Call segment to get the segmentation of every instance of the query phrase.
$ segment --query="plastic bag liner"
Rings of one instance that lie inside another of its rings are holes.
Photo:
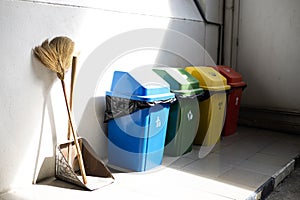
[[[177,93],[175,93],[175,96],[177,100],[184,99],[199,99],[197,100],[205,98],[204,95],[208,95],[203,92],[201,93],[188,95]],[[209,97],[210,96],[206,97],[209,98]]]
[[[160,100],[149,102],[134,100],[126,98],[116,97],[108,95],[106,95],[106,107],[104,119],[104,123],[106,123],[110,120],[124,116],[146,108],[152,107],[158,104],[170,104],[177,100],[175,99],[177,98],[173,98],[162,100]]]
[[[177,100],[184,99],[197,99],[199,102],[204,101],[211,97],[213,95],[219,93],[223,93],[230,94],[231,90],[212,91],[207,90],[203,90],[203,92],[199,94],[185,95],[176,93],[175,95]]]
[[[201,102],[206,100],[211,97],[211,96],[215,94],[222,93],[230,94],[231,92],[231,90],[225,90],[215,91],[203,90],[203,93],[202,94],[197,96],[198,101]]]

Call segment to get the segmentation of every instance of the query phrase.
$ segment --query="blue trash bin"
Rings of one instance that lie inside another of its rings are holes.
[[[141,73],[141,70],[129,72],[115,71],[112,82],[111,91],[106,92],[106,116],[109,112],[110,120],[105,117],[108,124],[108,166],[126,171],[145,171],[160,165],[162,162],[166,133],[170,104],[174,99],[174,94],[170,92],[169,85],[155,73],[151,71]]]

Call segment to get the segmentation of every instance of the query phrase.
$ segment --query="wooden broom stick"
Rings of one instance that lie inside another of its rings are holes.
[[[76,72],[77,64],[77,56],[73,56],[72,61],[71,78],[70,89],[69,104],[70,108],[70,112],[72,112],[73,108],[73,92],[75,81]],[[69,144],[68,147],[68,163],[72,162],[71,161],[71,144]],[[71,134],[71,130],[70,121],[68,124],[68,131],[67,140],[70,140]]]

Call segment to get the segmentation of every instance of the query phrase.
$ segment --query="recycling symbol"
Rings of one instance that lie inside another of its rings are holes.
[[[188,121],[192,120],[193,118],[193,114],[190,109],[189,112],[187,114]]]
[[[223,102],[219,102],[218,104],[219,108],[220,111],[222,108]]]

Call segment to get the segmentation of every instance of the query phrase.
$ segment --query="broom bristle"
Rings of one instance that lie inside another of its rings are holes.
[[[45,40],[42,44],[41,46],[38,46],[33,49],[33,51],[36,56],[46,67],[55,72],[59,72],[57,71],[56,62],[56,56],[52,51],[49,46],[48,40]]]
[[[73,54],[74,48],[74,42],[70,39],[67,37],[55,37],[50,43],[50,47],[55,50],[60,57],[59,56],[60,63],[61,61],[61,66],[65,71],[69,69],[71,65],[72,61]]]
[[[39,60],[48,68],[53,71],[56,72],[58,77],[62,80],[64,79],[64,75],[65,71],[67,71],[71,65],[74,48],[74,42],[70,39],[66,37],[56,37],[51,41],[45,40],[42,44],[41,46],[38,46],[33,49],[34,53]]]

